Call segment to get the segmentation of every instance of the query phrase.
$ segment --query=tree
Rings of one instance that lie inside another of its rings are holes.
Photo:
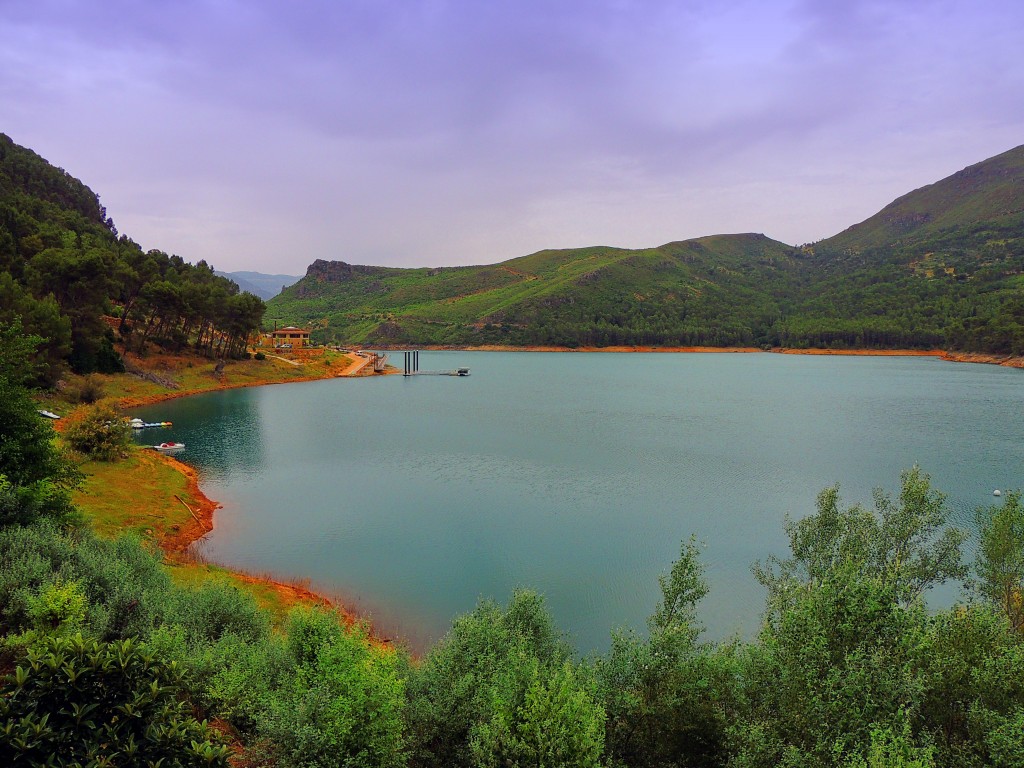
[[[696,617],[696,605],[708,592],[696,539],[682,542],[679,557],[667,575],[659,576],[662,598],[648,622],[649,636],[645,639],[632,632],[614,634],[608,655],[594,662],[600,702],[607,712],[606,743],[608,755],[615,763],[638,768],[664,768],[670,766],[715,766],[726,764],[726,704],[734,687],[734,655],[730,645],[718,649],[696,643],[702,628]]]
[[[40,516],[49,516],[66,521],[73,517],[69,491],[82,477],[70,462],[56,447],[51,423],[41,418],[24,383],[32,378],[34,369],[29,360],[39,338],[22,336],[20,321],[0,325],[0,524],[23,523]]]
[[[472,753],[481,768],[510,768],[514,766],[542,766],[546,768],[598,768],[604,745],[604,711],[578,681],[571,664],[567,662],[551,675],[543,675],[535,662],[529,669],[529,681],[519,700],[506,698],[499,692],[491,719],[475,728],[471,741]]]
[[[65,440],[72,449],[91,458],[101,461],[112,462],[127,457],[132,443],[132,432],[131,427],[124,417],[115,412],[111,406],[99,405],[94,407],[80,420],[71,425],[65,432]]]
[[[289,618],[288,644],[295,667],[293,673],[272,696],[263,696],[267,712],[260,715],[259,732],[270,740],[270,752],[276,764],[304,767],[345,765],[354,768],[396,768],[404,764],[404,747],[401,729],[404,688],[401,676],[402,662],[398,653],[375,651],[362,627],[342,630],[337,615],[311,609],[296,609]]]
[[[1003,611],[1015,632],[1024,629],[1024,508],[1019,490],[1007,494],[1003,504],[981,509],[977,514],[980,531],[980,540],[975,569],[976,579],[973,585],[977,594]]]
[[[916,467],[901,473],[901,491],[896,501],[879,489],[874,492],[874,512],[857,505],[841,509],[838,485],[825,489],[818,496],[816,514],[798,521],[787,519],[785,525],[792,555],[784,560],[771,556],[766,563],[754,565],[755,576],[769,590],[769,606],[774,610],[785,605],[795,586],[823,583],[838,570],[847,571],[851,568],[861,577],[876,578],[894,587],[894,594],[902,604],[911,604],[928,588],[952,578],[963,578],[967,569],[962,565],[960,548],[966,537],[965,533],[948,525],[948,514],[943,495],[931,488],[930,478]]]
[[[500,722],[515,721],[523,714],[526,693],[534,682],[547,687],[570,659],[570,649],[554,625],[541,597],[529,591],[516,591],[506,611],[491,601],[482,601],[472,613],[457,618],[450,632],[410,674],[405,719],[410,749],[410,766],[476,766],[473,743],[507,744],[507,740],[491,732]]]
[[[932,489],[928,478],[916,468],[901,474],[902,489],[896,501],[876,490],[874,510],[841,507],[837,487],[827,489],[819,495],[817,514],[786,526],[792,552],[788,559],[772,558],[754,571],[768,589],[768,607],[758,644],[750,648],[744,661],[748,714],[732,729],[741,766],[838,766],[871,764],[886,759],[928,765],[934,711],[932,689],[942,687],[943,671],[929,672],[937,640],[921,597],[926,588],[964,573],[959,556],[964,534],[947,526],[943,496]]]

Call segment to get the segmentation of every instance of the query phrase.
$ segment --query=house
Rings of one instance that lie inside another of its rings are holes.
[[[297,328],[293,326],[287,327],[275,330],[269,334],[270,341],[273,347],[300,348],[308,345],[310,332],[306,329]]]

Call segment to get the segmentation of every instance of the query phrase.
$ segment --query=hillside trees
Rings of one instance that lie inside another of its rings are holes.
[[[239,356],[249,336],[261,327],[263,306],[259,298],[239,298],[237,285],[216,275],[204,261],[194,265],[159,251],[144,251],[128,237],[119,236],[94,192],[72,177],[0,133],[0,267],[0,321],[11,321],[17,314],[27,331],[44,339],[38,383],[53,385],[65,364],[77,373],[114,372],[123,368],[113,347],[114,337],[102,317],[116,310],[121,316],[117,330],[141,350],[147,342],[156,341],[176,351],[191,345],[202,353]]]
[[[1009,492],[1002,505],[979,510],[977,516],[981,532],[978,556],[975,568],[976,578],[973,585],[978,595],[1000,609],[1006,616],[1014,631],[1024,632],[1024,506],[1020,492]]]

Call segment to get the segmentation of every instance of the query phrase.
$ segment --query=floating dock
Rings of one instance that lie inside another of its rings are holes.
[[[423,371],[419,370],[419,350],[410,350],[404,352],[404,365],[403,376],[426,375],[449,376],[470,376],[470,369],[463,367],[452,370],[432,371]]]

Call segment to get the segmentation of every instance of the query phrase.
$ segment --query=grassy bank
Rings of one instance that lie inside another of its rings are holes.
[[[117,462],[86,461],[79,467],[86,477],[73,499],[95,532],[107,539],[130,533],[162,550],[173,580],[183,585],[197,585],[210,581],[225,582],[252,595],[279,622],[293,606],[330,603],[303,585],[282,582],[266,576],[243,573],[203,561],[188,549],[191,544],[213,529],[213,515],[218,505],[201,492],[196,470],[170,457],[136,446],[127,458]],[[125,356],[130,368],[139,372],[67,378],[64,389],[41,398],[41,405],[63,415],[58,428],[78,419],[90,406],[74,401],[87,391],[96,403],[109,404],[122,411],[132,407],[215,390],[317,380],[347,375],[360,359],[327,350],[296,350],[278,359],[227,361],[219,372],[214,361],[182,355],[150,355],[145,358]]]

